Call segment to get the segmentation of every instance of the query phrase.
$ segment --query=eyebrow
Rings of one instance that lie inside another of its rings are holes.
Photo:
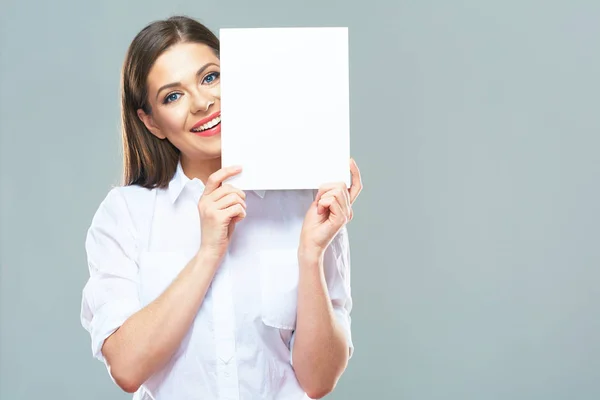
[[[162,91],[169,88],[180,86],[182,84],[179,82],[174,82],[162,86],[158,89],[156,98],[157,100],[161,92]],[[203,66],[196,72],[196,76],[197,78],[209,67],[215,65],[213,66],[218,66],[218,64],[214,63],[208,63]]]

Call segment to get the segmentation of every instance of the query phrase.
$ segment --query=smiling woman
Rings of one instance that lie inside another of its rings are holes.
[[[241,167],[221,168],[220,66],[218,38],[194,19],[180,16],[150,23],[132,40],[122,71],[122,102],[124,185],[111,190],[97,210],[87,234],[86,247],[90,277],[83,291],[81,322],[91,337],[93,355],[105,363],[114,382],[137,399],[286,399],[320,398],[333,390],[353,351],[350,326],[351,308],[349,250],[346,224],[352,217],[352,205],[362,188],[358,167],[351,161],[352,185],[349,189],[342,183],[331,183],[316,190],[244,192],[223,182],[241,171]]]
[[[220,140],[220,122],[220,107],[219,64],[215,50],[202,43],[182,43],[173,44],[157,58],[147,76],[148,101],[137,111],[137,115],[151,134],[160,140],[168,139],[169,143],[179,150],[184,171],[199,165],[202,169],[192,171],[206,179],[217,162],[220,164],[221,145]],[[206,138],[210,136],[211,140],[197,140],[190,132]],[[209,123],[212,128],[207,130]]]
[[[122,105],[124,160],[124,182],[150,188],[168,186],[182,154],[182,163],[187,164],[186,153],[181,154],[180,145],[196,146],[197,152],[204,159],[213,160],[205,164],[208,170],[215,165],[220,153],[220,137],[210,143],[195,143],[186,135],[181,134],[187,124],[195,125],[200,121],[190,121],[190,107],[195,107],[197,111],[213,106],[216,118],[220,116],[219,63],[219,42],[217,37],[203,25],[186,17],[174,17],[166,21],[158,21],[145,27],[132,42],[126,56],[123,68],[122,91]]]

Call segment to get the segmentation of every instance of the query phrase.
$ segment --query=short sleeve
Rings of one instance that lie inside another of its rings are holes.
[[[329,295],[335,316],[346,337],[349,351],[349,358],[352,357],[354,350],[351,331],[351,318],[352,302],[350,276],[350,254],[348,233],[345,225],[334,238],[324,254],[324,272]],[[293,349],[295,338],[295,331],[292,335],[290,343],[290,349]],[[290,361],[293,365],[293,354],[290,354]]]
[[[83,290],[80,316],[82,325],[90,334],[93,357],[105,362],[101,351],[104,341],[122,325],[127,319],[141,308],[138,292],[138,267],[136,261],[136,247],[135,232],[125,200],[117,188],[113,188],[101,204],[94,216],[85,241],[85,246],[89,271],[90,276]]]

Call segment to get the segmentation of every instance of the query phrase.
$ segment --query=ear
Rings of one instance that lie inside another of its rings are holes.
[[[153,118],[150,114],[146,114],[142,109],[138,109],[137,114],[139,118],[144,124],[149,131],[155,136],[161,140],[167,137],[162,133],[160,129],[155,123]]]

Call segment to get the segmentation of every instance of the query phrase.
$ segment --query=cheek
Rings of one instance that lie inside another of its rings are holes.
[[[221,98],[221,94],[220,85],[217,85],[208,89],[208,93],[213,97],[220,99]]]
[[[178,104],[177,107],[173,107],[163,114],[163,122],[165,129],[171,132],[176,132],[180,131],[185,124],[188,113],[186,107],[182,105]]]

